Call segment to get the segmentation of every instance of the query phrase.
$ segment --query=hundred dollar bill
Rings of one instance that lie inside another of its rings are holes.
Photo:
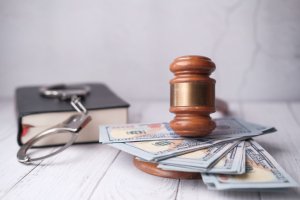
[[[228,175],[206,174],[202,174],[203,181],[207,185],[209,189],[225,190],[242,189],[267,189],[278,188],[297,187],[299,186],[284,170],[274,159],[271,155],[267,152],[256,142],[252,140],[246,141],[246,173],[241,175]]]
[[[246,142],[242,141],[231,150],[224,156],[222,156],[214,163],[209,168],[205,168],[197,167],[193,166],[188,163],[179,165],[173,164],[161,164],[161,160],[159,163],[158,168],[160,168],[166,170],[178,171],[189,172],[213,173],[230,174],[240,174],[245,173],[245,150],[244,152],[245,143]]]
[[[106,125],[100,126],[100,136],[99,143],[107,143],[130,142],[142,141],[161,140],[174,140],[182,138],[174,132],[170,127],[168,123],[154,123],[150,124],[135,124],[113,125]],[[204,138],[210,138],[241,137],[248,137],[268,133],[267,130],[272,130],[272,128],[254,124],[246,122],[242,120],[234,118],[222,118],[218,119],[214,119],[217,125],[214,131],[209,135]]]
[[[221,140],[201,139],[188,139],[166,140],[146,141],[138,142],[120,143],[116,143],[108,144],[111,146],[131,154],[143,159],[147,161],[157,161],[176,156],[186,153],[198,150],[199,149],[207,148],[211,146],[225,142],[228,142],[232,140],[231,138],[226,138]]]
[[[216,163],[214,164],[212,168],[207,171],[207,173],[224,174],[241,174],[245,173],[246,168],[245,165],[246,161],[245,150],[245,141],[242,141],[234,148],[230,151]]]
[[[217,138],[217,139],[221,138],[230,137],[249,138],[249,136],[255,136],[274,132],[277,130],[273,127],[265,126],[258,124],[247,122],[241,119],[239,119],[231,117],[227,117],[225,118],[221,118],[216,120],[217,127],[215,129],[212,133],[205,137],[208,138]]]
[[[202,168],[207,168],[215,162],[222,156],[235,147],[239,142],[240,141],[233,141],[231,142],[218,144],[210,147],[208,148],[202,149],[189,153],[163,160],[158,163],[168,165],[182,166],[186,166],[187,165],[191,167]]]
[[[152,140],[165,139],[180,139],[181,137],[173,131],[170,127],[168,123],[152,123],[148,124],[135,124],[113,125],[106,125],[100,126],[100,137],[99,142],[102,143],[108,143],[125,142],[148,141]]]

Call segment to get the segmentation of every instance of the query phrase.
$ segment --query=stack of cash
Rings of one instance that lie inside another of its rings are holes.
[[[266,189],[297,187],[297,183],[284,171],[269,153],[268,153],[256,142],[251,138],[273,132],[277,130],[272,127],[267,127],[247,122],[243,120],[234,118],[222,118],[215,120],[217,127],[211,134],[205,137],[197,138],[185,138],[178,135],[171,129],[168,123],[137,124],[109,125],[100,126],[100,143],[107,144],[121,150],[136,156],[140,160],[157,163],[157,167],[166,170],[188,172],[201,173],[203,181],[209,189],[223,190]]]

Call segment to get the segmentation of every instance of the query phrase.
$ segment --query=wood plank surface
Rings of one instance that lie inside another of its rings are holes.
[[[20,181],[6,194],[4,199],[88,199],[97,185],[104,175],[114,160],[119,151],[107,146],[96,144],[91,144],[87,145],[77,145],[72,147],[61,154],[43,161],[43,162],[32,170],[25,178]]]
[[[275,192],[236,192],[212,191],[208,190],[201,180],[177,180],[162,178],[146,174],[135,168],[132,162],[132,156],[105,145],[94,144],[90,145],[75,145],[61,154],[41,162],[37,165],[23,165],[17,162],[16,155],[18,148],[16,141],[16,128],[13,105],[13,101],[1,101],[1,106],[0,118],[1,122],[0,131],[0,146],[1,150],[0,159],[0,199],[127,199],[177,199],[181,200],[208,199],[299,199],[300,195],[299,188]],[[274,126],[278,129],[278,132],[260,137],[255,138],[299,184],[300,180],[300,133],[300,102],[290,103],[247,102],[243,103],[232,103],[230,106],[235,116],[239,116],[249,121]],[[130,122],[155,122],[168,121],[174,117],[168,112],[169,102],[156,101],[150,102],[144,101],[142,102],[133,102],[129,114]]]
[[[1,124],[0,129],[0,150],[1,148],[0,159],[0,200],[4,196],[21,180],[27,176],[36,166],[30,165],[23,165],[19,163],[16,158],[16,154],[18,149],[17,140],[17,134],[16,121],[15,117],[14,112],[13,102],[8,100],[1,100],[0,105],[1,110],[0,115],[0,120]]]
[[[300,127],[290,109],[287,103],[283,103],[270,102],[266,103],[242,103],[242,111],[245,118],[247,120],[267,125],[275,126],[278,130],[277,132],[263,136],[255,138],[275,159],[299,184],[300,182],[300,150],[299,146],[300,142],[300,135],[299,133]],[[261,199],[267,200],[268,199],[300,199],[300,187],[278,192],[260,192]],[[296,115],[299,115],[298,111]]]
[[[300,126],[300,102],[292,102],[294,103],[290,103],[289,102],[288,107],[296,121],[299,126]]]
[[[132,160],[133,156],[126,153],[122,152],[110,168],[103,179],[98,186],[93,195],[91,199],[113,199],[117,200],[124,199],[136,199],[151,200],[155,199],[168,200],[175,199],[177,191],[178,181],[179,180],[173,179],[162,178],[147,174],[141,171],[134,166]]]

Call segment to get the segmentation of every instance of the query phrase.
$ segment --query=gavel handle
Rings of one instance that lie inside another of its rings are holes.
[[[225,101],[220,99],[216,98],[215,102],[216,108],[216,110],[220,112],[224,115],[226,116],[230,115],[230,113],[228,105]]]

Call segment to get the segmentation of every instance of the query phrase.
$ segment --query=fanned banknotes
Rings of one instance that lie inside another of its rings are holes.
[[[170,127],[168,123],[154,123],[150,124],[135,124],[113,125],[106,125],[100,126],[100,136],[99,143],[113,143],[132,142],[136,142],[156,140],[172,140],[183,139],[173,131]],[[243,120],[230,117],[226,118],[215,119],[217,126],[215,130],[209,135],[203,138],[211,139],[230,138],[237,137],[235,138],[250,137],[255,136],[264,133],[268,133],[274,131],[274,128],[270,127],[266,127],[259,125],[251,123],[246,122]]]
[[[204,168],[208,168],[214,163],[221,157],[236,146],[239,142],[240,141],[233,141],[231,142],[223,143],[211,146],[211,147],[194,151],[190,153],[185,154],[160,161],[159,164],[166,165],[176,166],[180,166],[184,167],[185,166],[203,169]]]
[[[222,118],[215,120],[217,125],[216,129],[206,137],[198,138],[185,138],[178,135],[171,129],[168,123],[136,124],[112,125],[100,126],[100,138],[99,142],[109,145],[136,156],[141,160],[156,163],[158,168],[166,170],[201,173],[204,182],[208,188],[218,190],[267,189],[291,187],[299,186],[258,143],[247,139],[276,131],[274,127],[268,127],[248,122],[234,118]]]
[[[157,161],[172,157],[197,150],[205,148],[228,141],[233,140],[230,138],[226,138],[221,140],[203,139],[188,139],[166,140],[144,141],[140,142],[118,143],[113,143],[109,145],[126,152],[141,158],[147,161]]]
[[[248,140],[250,141],[246,141],[246,173],[241,175],[228,175],[206,174],[202,174],[202,179],[209,189],[226,190],[239,189],[244,190],[255,189],[278,188],[297,187],[299,186],[284,170],[274,159],[271,155],[256,142],[252,140]]]
[[[141,132],[144,130],[147,134],[140,137],[138,142],[136,141],[138,137],[130,138],[134,141],[129,141],[125,143],[119,141],[120,137],[117,135],[123,135],[127,141],[129,139],[124,132],[126,125],[122,128],[119,126],[101,126],[101,129],[112,130],[116,128],[117,133],[109,135],[113,135],[118,136],[118,140],[106,139],[109,137],[105,137],[110,131],[104,133],[100,131],[100,140],[103,143],[107,143],[114,147],[148,161],[157,161],[176,156],[201,149],[207,148],[217,144],[233,141],[237,141],[264,134],[267,134],[262,130],[268,130],[272,128],[266,128],[262,129],[260,125],[256,126],[252,124],[247,125],[247,123],[233,118],[217,119],[218,127],[213,133],[206,137],[193,139],[176,136],[171,139],[165,139],[167,134],[166,129],[170,131],[169,137],[174,134],[168,126],[168,124],[156,124],[157,130],[160,133],[156,134],[148,125],[141,124],[140,126],[136,124],[126,131],[134,132],[134,130]],[[153,138],[148,138],[152,135],[156,136]],[[156,137],[158,135],[164,136],[162,137]],[[118,133],[120,129],[122,133]]]
[[[160,161],[158,167],[165,170],[179,171],[188,172],[195,172],[221,174],[241,174],[245,172],[245,142],[243,141],[235,145],[233,149],[229,149],[230,151],[226,153],[221,155],[216,161],[207,167],[198,167],[194,165],[189,162],[183,163],[170,163],[162,161]],[[206,152],[203,150],[199,150],[204,152]]]

